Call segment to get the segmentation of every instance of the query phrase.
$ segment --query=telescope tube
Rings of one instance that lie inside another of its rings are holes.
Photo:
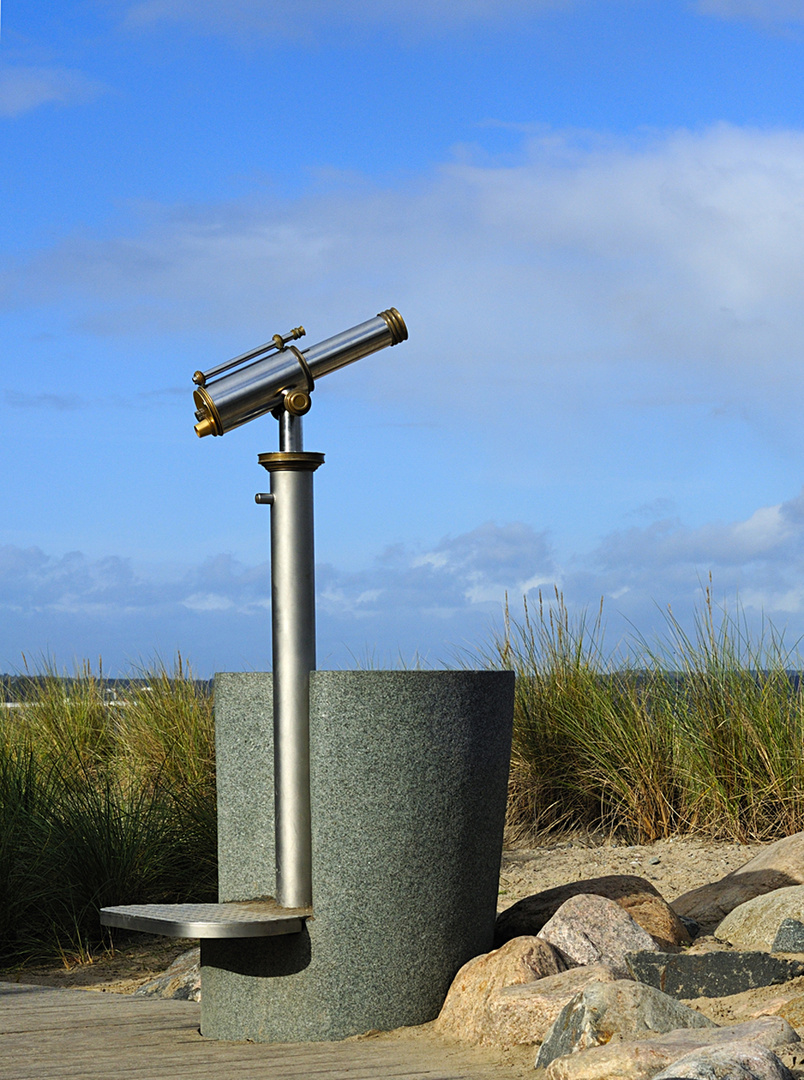
[[[194,429],[200,438],[210,434],[219,436],[285,404],[286,395],[293,391],[311,392],[316,379],[386,347],[395,345],[407,339],[408,333],[404,320],[395,308],[391,308],[364,322],[303,351],[291,346],[238,368],[194,392],[197,422]]]

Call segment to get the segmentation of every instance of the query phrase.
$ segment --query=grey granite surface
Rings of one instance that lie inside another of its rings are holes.
[[[466,960],[492,947],[510,752],[514,679],[512,672],[351,672],[314,672],[311,678],[311,786],[313,833],[313,917],[300,935],[264,940],[202,942],[202,1033],[215,1038],[296,1041],[337,1039],[361,1032],[425,1022],[437,1015],[453,976]],[[219,827],[224,869],[221,899],[241,898],[251,883],[270,879],[261,861],[272,854],[272,839],[257,835],[268,824],[261,768],[240,769],[240,750],[260,756],[252,741],[271,706],[264,689],[270,675],[216,676],[216,714],[225,717],[218,733],[219,789],[227,805]],[[246,790],[247,783],[260,784],[260,790]],[[260,720],[248,720],[252,708]]]
[[[275,850],[274,827],[272,673],[222,673],[215,676],[215,722],[218,825],[219,901],[224,902],[252,899],[275,894]]]

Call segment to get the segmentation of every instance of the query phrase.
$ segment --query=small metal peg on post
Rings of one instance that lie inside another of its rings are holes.
[[[271,505],[274,501],[274,495],[271,493],[257,493],[255,496],[255,503],[262,505]]]

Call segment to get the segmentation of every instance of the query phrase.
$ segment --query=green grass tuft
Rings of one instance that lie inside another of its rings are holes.
[[[102,906],[126,903],[215,900],[217,891],[216,815],[212,701],[179,658],[173,672],[160,664],[139,673],[121,700],[113,701],[102,677],[85,665],[69,679],[50,668],[23,681],[21,709],[9,710],[0,730],[0,965],[59,955],[86,956],[105,942],[97,913]]]
[[[781,637],[769,626],[753,641],[741,617],[714,608],[709,590],[691,638],[668,611],[666,637],[652,648],[638,637],[613,657],[604,650],[602,608],[591,622],[583,615],[572,619],[559,592],[550,605],[540,596],[536,614],[526,605],[522,621],[507,619],[505,629],[484,657],[487,664],[514,669],[517,683],[508,823],[510,839],[570,828],[617,834],[634,842],[646,842],[687,832],[740,841],[765,840],[804,829],[804,698],[792,673],[801,670],[800,656],[785,649]]]

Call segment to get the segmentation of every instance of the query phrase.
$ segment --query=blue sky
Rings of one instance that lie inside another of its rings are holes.
[[[257,421],[215,440],[193,434],[192,374],[303,322],[309,345],[394,305],[407,320],[411,339],[319,382],[305,426],[306,447],[327,454],[316,480],[319,667],[422,657],[436,664],[488,640],[504,600],[561,589],[573,611],[603,606],[611,648],[632,628],[649,639],[664,632],[666,606],[687,621],[711,572],[716,601],[741,606],[752,627],[769,618],[791,645],[804,633],[804,458],[801,433],[804,237],[804,0],[340,0],[57,0],[42,6],[4,0],[0,41],[0,338],[3,512],[0,518],[0,671],[48,656],[60,664],[101,656],[110,672],[181,649],[201,674],[269,666],[268,510],[252,502],[267,480],[255,456],[277,446],[274,420]]]

